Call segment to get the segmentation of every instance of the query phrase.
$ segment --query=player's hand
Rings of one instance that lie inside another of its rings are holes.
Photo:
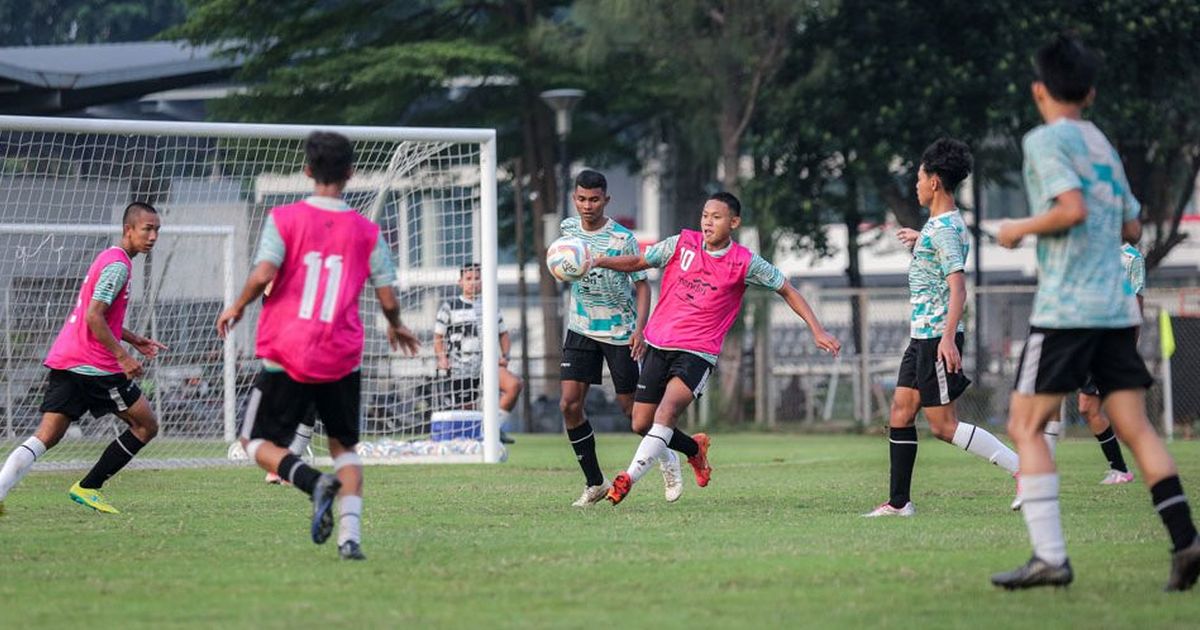
[[[168,350],[168,346],[150,338],[142,337],[134,341],[130,344],[140,353],[148,358],[152,359],[156,357],[159,350]]]
[[[631,336],[630,349],[631,358],[636,362],[640,362],[647,352],[647,346],[644,340],[644,337],[641,331],[637,331]]]
[[[450,370],[450,362],[448,356],[443,355],[438,357],[437,362],[437,369],[442,370]]]
[[[938,361],[943,364],[944,369],[948,373],[957,373],[961,371],[962,367],[962,360],[953,336],[948,335],[944,335],[938,345],[937,350]]]
[[[128,379],[133,379],[142,376],[143,372],[143,366],[138,360],[131,355],[125,353],[117,359],[120,366],[123,372]]]
[[[216,323],[217,332],[220,338],[224,339],[243,316],[243,309],[235,306],[227,309],[220,314]]]
[[[421,344],[417,337],[405,326],[394,327],[389,325],[387,332],[390,346],[394,350],[399,350],[410,356],[417,354]],[[439,358],[439,367],[441,362]]]
[[[1023,237],[1018,224],[1012,221],[1006,221],[1002,223],[996,236],[998,244],[1006,248],[1013,249],[1019,246]]]
[[[509,364],[509,360],[507,357],[501,356],[499,360],[499,366],[502,367],[507,367]]]
[[[896,232],[896,236],[905,247],[910,250],[913,250],[920,235],[919,231],[909,228],[901,228]]]
[[[837,339],[822,328],[813,331],[814,341],[819,348],[831,354],[836,357],[840,352],[841,344]]]

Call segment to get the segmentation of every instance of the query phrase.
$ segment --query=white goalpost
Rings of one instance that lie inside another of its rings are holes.
[[[0,297],[4,330],[0,448],[8,450],[31,434],[37,424],[46,371],[40,364],[74,300],[86,268],[99,251],[120,241],[120,213],[130,200],[147,201],[160,210],[163,226],[153,253],[136,258],[127,328],[163,341],[170,349],[148,363],[140,384],[158,415],[162,430],[131,466],[198,466],[230,463],[237,426],[259,362],[254,357],[255,307],[223,343],[215,334],[215,317],[234,297],[246,277],[268,210],[309,196],[313,183],[303,175],[303,141],[314,129],[336,131],[352,139],[357,169],[345,192],[347,201],[378,224],[396,263],[402,319],[424,343],[417,357],[404,357],[389,350],[383,320],[372,292],[366,290],[359,309],[367,332],[363,364],[361,452],[366,462],[500,462],[506,457],[499,440],[496,166],[495,130],[121,121],[0,116]],[[477,400],[464,403],[447,397],[445,379],[438,376],[431,337],[438,303],[456,294],[458,271],[467,262],[482,265],[482,370]],[[88,467],[124,425],[117,418],[85,416],[37,465],[41,468]],[[313,449],[320,460],[326,453],[319,420]],[[450,432],[436,418],[456,417]]]

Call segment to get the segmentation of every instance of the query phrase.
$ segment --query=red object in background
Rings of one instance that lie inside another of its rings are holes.
[[[637,224],[636,217],[630,216],[615,216],[613,220],[624,227],[631,230],[636,230]]]

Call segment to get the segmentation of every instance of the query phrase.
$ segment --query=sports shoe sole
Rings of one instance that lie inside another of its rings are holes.
[[[341,486],[341,482],[335,479],[328,483],[319,496],[314,492],[314,508],[311,527],[311,534],[314,544],[323,544],[328,540],[333,530],[334,521],[332,511],[334,500]]]

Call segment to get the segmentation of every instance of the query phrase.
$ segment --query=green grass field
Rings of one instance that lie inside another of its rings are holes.
[[[1002,471],[924,435],[914,483],[915,519],[867,520],[858,516],[887,497],[887,445],[883,437],[830,437],[717,433],[710,453],[715,471],[711,486],[697,489],[686,466],[687,488],[678,504],[664,503],[658,471],[651,472],[620,507],[571,508],[582,478],[562,436],[521,436],[507,464],[498,466],[409,466],[368,468],[364,531],[367,563],[340,563],[332,543],[319,548],[307,540],[307,502],[297,490],[264,485],[257,469],[126,471],[105,487],[123,515],[98,515],[70,502],[65,492],[78,473],[33,473],[10,495],[0,525],[0,627],[448,627],[942,627],[1196,627],[1200,616],[1200,592],[1170,595],[1159,592],[1167,574],[1167,538],[1142,485],[1100,487],[1104,463],[1093,440],[1068,441],[1061,446],[1065,527],[1077,582],[1068,590],[1007,593],[990,587],[988,575],[1021,564],[1030,554],[1022,519],[1008,510],[1014,484]],[[605,469],[614,475],[633,453],[634,437],[604,435],[598,444]],[[1173,445],[1191,496],[1200,496],[1200,442]]]

